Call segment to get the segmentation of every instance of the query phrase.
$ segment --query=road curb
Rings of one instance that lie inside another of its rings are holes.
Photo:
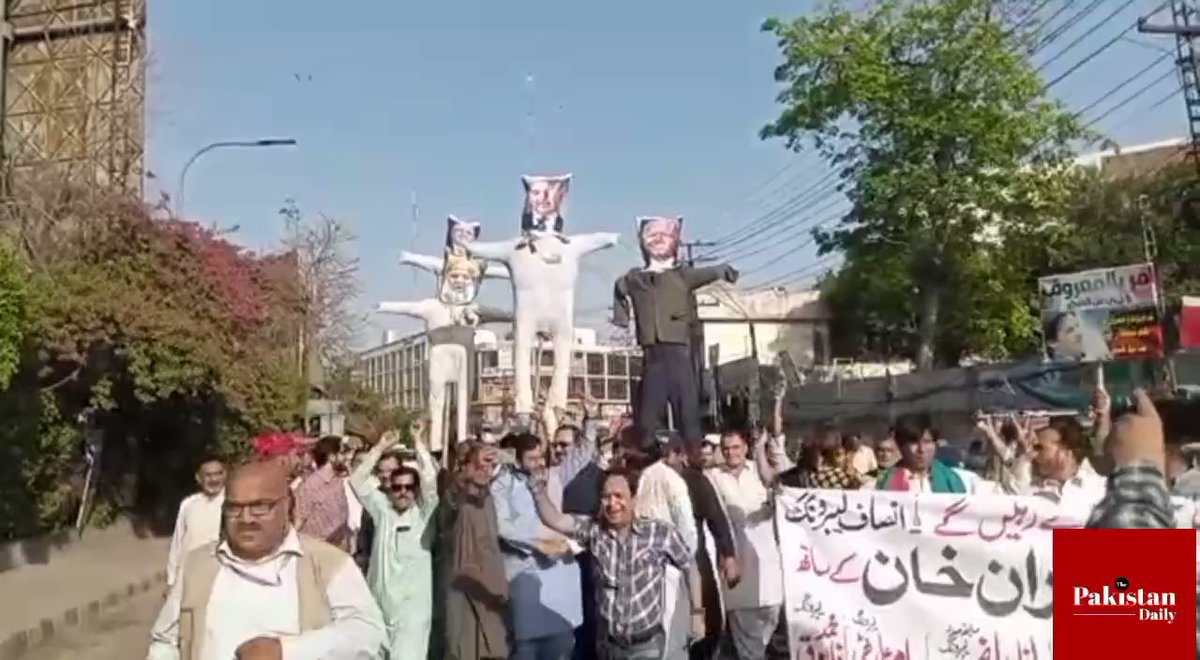
[[[52,640],[67,631],[79,628],[94,620],[109,610],[166,583],[166,570],[160,570],[149,576],[129,582],[123,587],[113,590],[101,597],[80,604],[52,617],[42,619],[38,625],[10,634],[0,642],[0,660],[18,660],[31,650]],[[18,593],[6,596],[19,598]]]

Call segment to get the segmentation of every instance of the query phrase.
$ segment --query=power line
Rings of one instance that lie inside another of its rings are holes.
[[[1093,1],[1075,14],[1069,17],[1065,20],[1047,36],[1036,44],[1032,52],[1036,54],[1041,51],[1054,42],[1076,25],[1102,4],[1105,0],[1091,0]]]
[[[1043,62],[1038,71],[1040,72],[1046,69],[1049,65],[1055,61],[1116,17],[1127,8],[1133,4],[1136,0],[1125,0],[1117,8],[1094,25],[1053,56]],[[1121,33],[1133,29],[1132,25]],[[1105,48],[1112,45],[1108,44]]]
[[[1075,113],[1077,117],[1080,117],[1093,109],[1111,97],[1111,95],[1127,86],[1147,73],[1161,62],[1172,54],[1168,52],[1163,54],[1158,58],[1139,71],[1106,92],[1091,103]]]
[[[730,250],[742,244],[735,252],[741,252],[767,241],[775,240],[779,232],[798,226],[809,220],[804,213],[823,201],[828,200],[836,187],[830,185],[822,196],[808,195],[803,199],[797,198],[782,205],[770,214],[751,232],[714,250],[708,257],[720,255],[724,259],[729,259]]]
[[[1148,91],[1155,86],[1176,73],[1175,69],[1171,69],[1141,88],[1137,90],[1099,116],[1091,120],[1087,125],[1087,127],[1093,126],[1115,112],[1140,98],[1142,94]]]
[[[758,290],[770,288],[793,282],[798,281],[808,275],[817,271],[826,264],[840,256],[836,253],[832,253],[816,261],[794,270],[767,280],[759,284],[749,286],[748,290]]]
[[[712,241],[727,248],[740,243],[753,236],[759,231],[769,225],[769,221],[775,218],[781,209],[802,199],[806,199],[812,196],[822,184],[836,177],[837,172],[829,172],[823,178],[783,203],[732,232]],[[721,251],[718,247],[711,255]]]
[[[728,261],[748,259],[781,247],[790,247],[790,243],[807,234],[809,235],[809,239],[798,245],[794,246],[793,250],[800,250],[816,241],[811,235],[814,230],[844,217],[844,212],[840,211],[832,215],[827,216],[818,221],[814,222],[810,219],[801,224],[812,226],[801,226],[798,231],[783,238],[771,239],[767,245],[733,256],[725,257]],[[842,200],[833,200],[834,204],[830,204],[811,214],[815,218],[839,204]],[[770,266],[772,264],[768,263],[761,267],[747,272],[747,274]]]
[[[1060,5],[1060,7],[1052,14],[1050,15],[1042,25],[1042,27],[1047,27],[1053,23],[1057,18],[1077,2],[1079,0],[1067,0]]]

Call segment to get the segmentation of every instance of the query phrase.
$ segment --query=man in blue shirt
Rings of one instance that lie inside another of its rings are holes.
[[[574,650],[574,630],[583,622],[582,599],[579,568],[573,547],[565,537],[543,526],[538,516],[529,484],[530,476],[545,471],[545,452],[538,438],[530,434],[519,434],[505,439],[515,455],[516,464],[504,470],[493,482],[491,488],[496,513],[501,549],[505,556],[505,567],[509,582],[511,624],[515,645],[514,660],[569,660]],[[561,490],[557,494],[561,507]]]

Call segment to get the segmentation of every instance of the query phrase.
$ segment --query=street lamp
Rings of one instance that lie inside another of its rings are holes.
[[[189,170],[196,160],[205,154],[216,149],[229,148],[255,148],[285,146],[295,146],[298,141],[288,138],[270,138],[257,140],[241,141],[221,141],[212,143],[196,151],[188,160],[183,167],[179,177],[176,201],[176,217],[181,218],[183,213],[186,178]]]

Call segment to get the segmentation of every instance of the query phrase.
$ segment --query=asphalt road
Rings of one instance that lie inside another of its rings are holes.
[[[104,614],[90,625],[58,637],[46,645],[37,647],[24,656],[21,660],[137,660],[145,657],[147,649],[150,629],[162,603],[161,589],[153,589]]]

